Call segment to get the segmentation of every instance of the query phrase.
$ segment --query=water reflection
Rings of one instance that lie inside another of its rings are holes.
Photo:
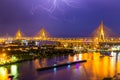
[[[35,59],[35,62],[34,60],[33,64],[35,68],[36,69],[41,67],[40,64],[40,63],[39,59]]]
[[[14,79],[12,80],[17,80],[18,74],[18,66],[16,65],[9,65],[11,66],[1,67],[0,68],[0,80],[8,80],[9,74],[13,75],[14,77]]]
[[[10,74],[14,75],[14,80],[30,80],[28,79],[35,80],[66,80],[64,79],[69,80],[101,80],[105,77],[112,77],[116,75],[118,73],[120,73],[120,53],[118,52],[112,52],[108,54],[110,55],[106,55],[103,54],[107,54],[108,53],[103,53],[101,54],[98,52],[93,52],[88,53],[83,53],[72,55],[57,57],[56,57],[49,59],[46,58],[42,59],[38,59],[31,61],[25,62],[19,66],[15,64],[7,67],[0,67],[0,80],[7,80],[8,76],[8,74]],[[82,63],[73,65],[68,65],[64,67],[57,68],[51,69],[53,70],[48,70],[40,72],[37,73],[36,68],[44,67],[47,66],[51,66],[51,65],[64,63],[69,61],[70,62],[81,60],[82,60],[85,59],[88,61],[86,63]],[[104,56],[102,57],[100,57],[101,55],[105,55]],[[19,72],[19,76],[18,74]],[[62,77],[63,76],[65,77]]]
[[[14,74],[14,78],[15,80],[18,76],[18,66],[16,65],[11,65],[11,72],[10,72],[13,76]]]
[[[70,76],[68,77],[64,75],[67,79],[81,80],[85,79],[83,80],[101,80],[105,77],[112,77],[116,75],[118,73],[120,73],[120,53],[115,52],[103,53],[102,54],[98,52],[92,52],[94,53],[89,53],[77,54],[70,56],[72,55],[68,55],[68,57],[66,59],[62,60],[61,60],[58,62],[62,61],[60,62],[67,60],[70,62],[79,60],[86,59],[87,61],[87,63],[82,63],[74,65],[69,65],[67,67],[67,72],[64,67],[63,69],[64,73],[65,74]],[[56,78],[60,78],[59,74],[60,76],[62,73],[59,73],[63,70],[57,70],[57,72],[55,68],[54,70],[56,74],[57,75],[53,75],[54,77],[57,76]],[[40,80],[41,79],[45,79],[41,77],[43,76],[41,76]],[[103,57],[99,57],[102,55],[104,55]],[[69,69],[69,74],[68,72]],[[51,72],[50,74],[52,75]],[[46,76],[49,77],[51,76]],[[63,77],[62,79],[64,79]],[[74,66],[74,69],[73,67]],[[81,77],[83,78],[80,78]]]
[[[56,75],[57,68],[52,69],[54,70],[54,74]]]
[[[7,80],[8,78],[8,72],[6,68],[2,67],[0,67],[0,80]]]

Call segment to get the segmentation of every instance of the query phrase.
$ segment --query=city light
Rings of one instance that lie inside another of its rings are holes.
[[[8,55],[5,54],[7,53],[2,53],[0,56],[0,65],[3,65],[9,63],[14,62],[18,60],[15,56],[12,56],[10,59]]]
[[[7,56],[6,55],[6,53],[3,53],[3,57]]]
[[[83,38],[82,37],[78,38],[60,38],[50,37],[50,33],[49,35],[48,33],[44,28],[43,26],[40,31],[37,33],[35,37],[24,37],[22,31],[19,29],[15,35],[15,37],[11,37],[10,39],[10,43],[8,43],[8,38],[0,38],[0,40],[4,40],[2,41],[6,43],[6,45],[10,45],[14,46],[16,44],[12,44],[14,41],[19,39],[20,41],[21,39],[21,44],[26,44],[24,45],[28,46],[29,41],[36,41],[35,44],[37,46],[39,46],[40,43],[35,40],[44,41],[48,41],[61,42],[65,48],[68,48],[70,42],[71,43],[84,43],[88,44],[91,43],[95,43],[94,45],[98,46],[100,42],[106,43],[104,42],[117,43],[115,42],[119,43],[120,42],[120,38],[119,37],[115,37],[114,39],[114,37],[110,37],[111,34],[114,34],[111,32],[106,32],[111,30],[109,30],[109,29],[104,26],[103,22],[101,22],[101,23],[98,28],[99,29],[96,29],[93,33],[93,37],[89,37]],[[77,47],[79,46],[74,46],[74,49],[76,50],[78,49]],[[80,46],[79,50],[80,49],[84,48]],[[5,51],[5,49],[2,50]],[[7,50],[10,51],[10,49]],[[107,33],[110,33],[110,35],[109,34]]]
[[[0,80],[120,80],[120,0],[0,0]]]
[[[14,78],[16,78],[18,74],[18,66],[16,65],[11,65],[11,75],[14,75]]]

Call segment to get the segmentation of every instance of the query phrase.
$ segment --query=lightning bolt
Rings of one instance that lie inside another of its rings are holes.
[[[41,10],[41,9],[49,13],[48,14],[48,15],[53,17],[52,14],[57,10],[62,11],[66,11],[63,9],[66,9],[62,7],[64,6],[67,6],[73,8],[79,8],[79,4],[80,0],[44,0],[39,3],[39,4],[32,7],[32,15],[34,15],[34,14],[37,10]],[[63,4],[65,5],[60,5]],[[54,16],[54,18],[55,18],[55,17]]]

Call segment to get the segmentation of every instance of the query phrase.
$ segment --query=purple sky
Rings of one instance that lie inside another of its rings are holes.
[[[42,26],[44,26],[51,36],[62,37],[74,37],[89,36],[99,25],[101,20],[105,22],[104,23],[108,28],[112,29],[113,32],[120,33],[120,0],[0,0],[0,36],[2,36],[6,34],[7,32],[10,36],[14,36],[14,35],[19,27],[25,35],[28,36],[33,36],[40,30]]]

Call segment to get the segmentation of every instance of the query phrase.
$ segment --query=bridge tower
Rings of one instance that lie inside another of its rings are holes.
[[[22,39],[23,35],[20,29],[19,28],[15,35],[15,39]]]
[[[40,31],[37,33],[37,37],[42,40],[46,39],[47,37],[48,39],[48,34],[45,30],[43,26]]]
[[[101,21],[100,25],[99,26],[93,33],[95,41],[95,42],[104,41],[105,40],[105,36],[108,37],[106,36],[107,34],[106,30],[105,32],[105,27],[103,22]]]
[[[40,35],[41,38],[46,38],[47,36],[45,32],[45,31],[44,27],[42,27]]]
[[[105,36],[104,29],[104,25],[102,21],[101,22],[99,28],[100,33],[99,34],[99,39],[103,41],[105,40]]]

